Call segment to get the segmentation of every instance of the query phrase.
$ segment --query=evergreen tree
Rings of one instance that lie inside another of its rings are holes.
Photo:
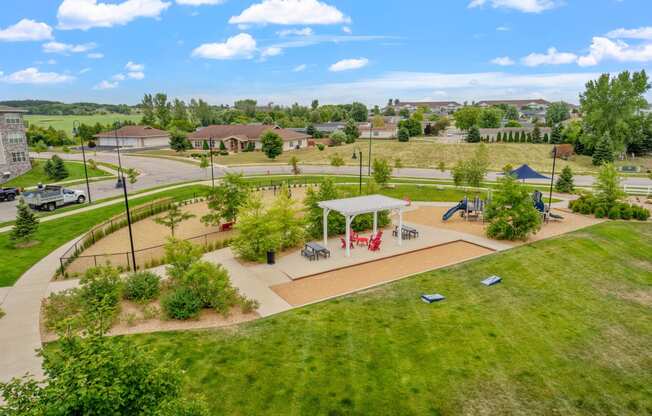
[[[597,166],[601,165],[605,163],[610,163],[614,161],[614,156],[611,141],[606,133],[597,143],[592,156],[592,161],[593,165]]]
[[[467,142],[472,143],[476,143],[481,141],[481,136],[479,130],[476,126],[472,126],[469,130],[467,134]]]
[[[550,143],[553,144],[559,144],[563,142],[562,132],[562,128],[561,124],[555,124],[552,128],[550,139]]]
[[[497,134],[496,138],[496,142],[501,142],[502,140],[502,135],[500,131]]]
[[[550,141],[550,139],[548,133],[545,133],[543,137],[543,143],[549,143]]]
[[[59,181],[64,179],[69,176],[69,174],[63,161],[59,156],[55,155],[52,158],[51,167],[48,175],[51,179]]]
[[[17,242],[25,242],[30,241],[31,238],[37,230],[39,225],[39,221],[38,219],[27,205],[22,197],[17,206],[17,215],[15,223],[10,233],[10,240]]]
[[[531,141],[534,143],[541,143],[542,141],[541,131],[538,125],[536,125],[533,130],[531,134]]]
[[[407,128],[403,127],[399,129],[398,136],[398,141],[402,142],[406,142],[409,141],[410,137],[409,131]]]
[[[221,139],[220,141],[219,148],[220,152],[225,152],[227,150],[225,145],[223,141]]]
[[[508,140],[506,140],[510,143],[512,143],[514,140],[513,133],[510,129],[508,136]]]
[[[569,193],[573,192],[574,188],[574,184],[572,171],[569,166],[565,166],[562,170],[561,174],[558,179],[555,185],[555,188],[557,192],[565,193]]]
[[[533,136],[531,132],[528,132],[526,136],[526,140],[525,141],[529,143],[532,143],[533,141]]]
[[[202,144],[202,149],[206,151],[210,150],[209,149],[209,145],[207,140],[204,140]]]

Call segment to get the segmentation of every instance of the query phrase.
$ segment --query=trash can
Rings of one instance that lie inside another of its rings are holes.
[[[267,263],[268,265],[272,265],[275,264],[275,251],[267,251]]]

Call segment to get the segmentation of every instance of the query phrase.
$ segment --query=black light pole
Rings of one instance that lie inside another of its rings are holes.
[[[85,153],[85,147],[83,141],[84,141],[82,137],[78,136],[79,130],[80,122],[74,119],[73,124],[73,135],[79,137],[81,145],[82,151],[84,170],[86,183],[88,203],[91,204],[92,202],[89,183]]]
[[[136,271],[136,262],[131,221],[126,183],[123,173],[121,162],[120,153],[120,146],[118,136],[118,130],[120,123],[116,121],[115,126],[114,134],[116,141],[116,145],[118,157],[119,169],[119,175],[118,182],[122,184],[126,213],[127,220],[131,252],[133,271]]]
[[[549,213],[551,210],[551,206],[553,187],[554,180],[556,161],[557,151],[557,147],[553,145],[553,151],[552,149],[553,155],[553,165],[551,179],[549,195],[549,209],[548,207]]]
[[[354,149],[352,157],[353,161],[354,160],[359,158],[359,193],[361,196],[362,192],[362,153],[360,149]],[[356,150],[357,152],[359,154],[356,154]]]
[[[368,164],[368,176],[371,176],[371,159],[372,143],[373,123],[373,119],[370,125],[369,145]]]
[[[212,187],[214,190],[215,184],[214,172],[213,163],[213,151],[214,141],[213,137],[209,137],[209,149],[211,165],[211,171]]]

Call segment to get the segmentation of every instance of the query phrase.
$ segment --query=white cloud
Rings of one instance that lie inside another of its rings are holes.
[[[614,41],[604,37],[594,37],[591,44],[589,54],[584,56],[579,57],[578,62],[579,66],[593,66],[598,64],[604,60],[610,59],[622,62],[645,62],[652,61],[652,43],[637,45],[630,45],[620,40]]]
[[[143,64],[138,64],[131,61],[130,61],[125,65],[125,69],[132,72],[139,72],[144,71],[145,67],[145,65]]]
[[[57,62],[57,61],[53,59],[49,59],[47,62],[47,64],[51,65],[55,65]]]
[[[36,21],[28,19],[22,19],[17,23],[4,29],[0,29],[0,42],[37,41],[52,39],[52,28],[45,23],[36,22]]]
[[[256,51],[256,40],[250,35],[246,33],[242,33],[229,38],[224,43],[211,43],[203,44],[193,50],[192,56],[207,59],[225,60],[232,59],[251,59]]]
[[[300,64],[292,69],[293,72],[301,72],[306,70],[307,69],[307,65],[305,64]]]
[[[194,6],[211,5],[218,5],[224,3],[225,0],[176,0],[176,3],[180,5]]]
[[[75,53],[84,53],[90,51],[98,46],[93,42],[84,44],[68,44],[55,41],[51,41],[42,45],[43,52],[48,53],[66,54]]]
[[[90,59],[100,59],[104,58],[104,54],[100,53],[90,53],[86,56]]]
[[[343,26],[342,29],[343,32],[349,34],[353,33],[352,32],[352,29],[348,26]]]
[[[58,27],[65,30],[76,29],[87,30],[94,27],[111,27],[117,25],[124,25],[140,17],[158,18],[162,12],[172,4],[161,0],[128,0],[118,3],[100,3],[96,0],[64,0],[58,8],[57,17],[59,22]]]
[[[280,36],[284,37],[292,35],[301,36],[310,36],[314,34],[313,30],[309,27],[306,27],[302,29],[288,29],[282,30],[276,33]]]
[[[281,54],[283,50],[282,49],[282,48],[277,47],[274,46],[266,48],[261,52],[261,58],[276,56]]]
[[[92,88],[95,90],[104,90],[117,88],[119,84],[118,82],[112,82],[105,80],[104,80],[99,83]]]
[[[82,74],[84,74],[89,72],[93,69],[86,67],[88,68],[84,68],[79,71],[80,76]]]
[[[514,65],[515,62],[509,57],[507,56],[503,56],[505,57],[497,57],[491,60],[490,62],[497,65],[502,66],[509,66]]]
[[[334,24],[348,23],[352,20],[335,7],[317,0],[264,0],[259,3],[252,5],[246,9],[238,16],[233,16],[229,19],[229,23],[234,24],[268,24],[291,25]]]
[[[40,72],[36,67],[30,67],[5,76],[0,76],[0,81],[13,84],[35,84],[39,85],[46,84],[56,84],[69,82],[75,79],[73,76],[51,72]]]
[[[480,7],[489,4],[494,8],[503,8],[512,9],[526,13],[539,13],[554,7],[560,2],[553,0],[472,0],[467,7],[471,8]]]
[[[652,27],[648,26],[649,27],[642,27],[634,29],[626,29],[622,28],[611,31],[606,34],[607,38],[618,39],[633,39],[652,40]]]
[[[509,27],[505,26],[498,26],[496,29],[496,31],[500,31],[504,32],[512,30]]]
[[[117,81],[124,81],[126,78],[125,74],[119,73],[112,76],[112,80]]]
[[[522,63],[527,66],[533,67],[543,65],[553,65],[568,64],[577,62],[577,55],[566,52],[559,52],[556,48],[552,47],[548,49],[546,54],[534,53],[530,54],[522,59]]]
[[[136,71],[134,72],[128,72],[127,75],[130,79],[141,80],[145,78],[145,76],[144,72],[140,71]]]
[[[359,69],[364,67],[368,65],[369,61],[367,58],[359,58],[357,59],[347,59],[341,60],[331,65],[328,69],[332,72],[339,72],[343,71]]]

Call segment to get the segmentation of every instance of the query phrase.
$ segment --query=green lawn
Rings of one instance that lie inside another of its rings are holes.
[[[34,160],[32,169],[26,173],[10,180],[1,185],[5,187],[12,187],[23,188],[35,186],[39,183],[47,184],[48,183],[59,182],[49,178],[44,171],[45,160]],[[70,175],[62,181],[80,180],[85,179],[83,163],[64,161],[64,164]],[[89,178],[93,177],[110,176],[107,172],[99,169],[92,169],[87,165]]]
[[[458,160],[470,158],[479,144],[448,144],[420,141],[412,141],[405,143],[387,140],[377,140],[372,142],[372,158],[385,158],[392,162],[399,158],[405,167],[438,168],[439,162],[444,162],[446,169],[451,169]],[[315,147],[282,153],[276,160],[270,160],[261,152],[246,152],[224,156],[215,156],[214,163],[225,165],[252,164],[278,164],[287,165],[290,157],[295,156],[304,164],[329,164],[332,155],[339,154],[348,165],[358,165],[351,157],[355,149],[360,148],[363,153],[363,164],[367,163],[368,140],[360,139],[357,143],[335,147],[327,147],[321,152]],[[515,167],[525,163],[542,172],[552,171],[551,144],[534,144],[496,143],[487,145],[489,150],[490,170],[500,172],[505,165],[510,164]],[[559,171],[566,165],[570,166],[575,174],[584,173],[594,173],[598,170],[592,163],[590,157],[577,155],[566,161],[558,159],[557,164]],[[191,153],[202,153],[201,149],[181,153],[164,149],[142,152],[138,154],[162,157],[174,156],[189,157]],[[633,161],[618,161],[617,165],[639,165],[652,170],[652,157],[641,157]]]
[[[10,241],[8,232],[0,233],[0,255],[2,271],[0,275],[0,287],[10,286],[26,271],[33,265],[57,248],[88,230],[92,227],[107,219],[124,211],[124,206],[120,203],[82,213],[42,223],[39,227],[34,239],[41,242],[33,247],[21,249],[14,248]],[[195,185],[162,192],[133,200],[129,203],[131,208],[156,199],[167,197],[173,197],[178,200],[188,199],[197,194],[204,194],[209,188],[199,185]]]
[[[147,334],[130,336],[164,360],[178,361],[184,373],[186,394],[204,394],[213,414],[328,415],[491,415],[502,414],[541,415],[640,415],[652,413],[652,320],[650,316],[652,293],[652,224],[610,222],[555,239],[547,240],[441,270],[423,274],[371,290],[295,310],[228,329]],[[419,300],[419,294],[435,292],[448,296],[443,303],[428,305]],[[478,280],[493,273],[504,277],[503,283],[491,288],[482,287]]]
[[[72,136],[73,122],[78,121],[83,124],[92,125],[96,124],[98,122],[104,125],[112,123],[116,121],[132,121],[137,123],[141,121],[142,115],[107,114],[103,115],[84,115],[80,116],[74,115],[27,115],[23,118],[30,123],[40,127],[47,128],[51,126],[57,130],[63,130]]]

